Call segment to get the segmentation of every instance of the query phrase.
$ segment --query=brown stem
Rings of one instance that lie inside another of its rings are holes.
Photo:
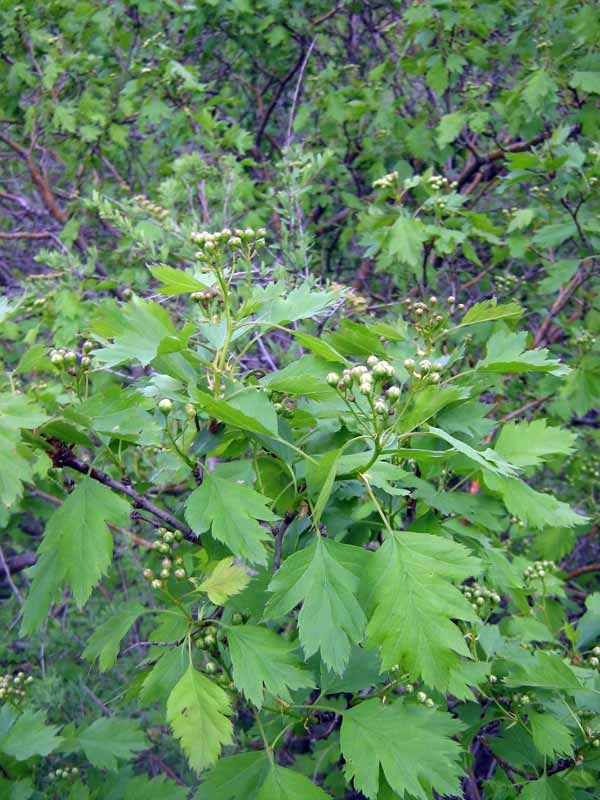
[[[133,501],[134,506],[145,510],[169,526],[182,532],[187,540],[198,543],[198,538],[189,526],[169,512],[159,507],[142,495],[137,492],[130,486],[118,480],[112,478],[106,473],[93,467],[77,458],[70,449],[60,442],[52,441],[56,448],[50,455],[56,467],[68,467],[90,477],[116,491],[126,495]]]

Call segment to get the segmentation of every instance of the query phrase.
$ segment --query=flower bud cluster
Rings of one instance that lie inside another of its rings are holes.
[[[217,287],[202,291],[198,291],[191,293],[190,298],[193,302],[203,305],[205,308],[209,306],[212,301],[215,300],[219,303],[222,302],[223,296]]]
[[[432,708],[435,704],[434,700],[430,697],[423,691],[419,691],[416,695],[416,699],[427,707]]]
[[[11,703],[17,706],[25,698],[27,688],[33,681],[32,676],[26,676],[24,672],[20,671],[15,675],[8,673],[0,675],[0,702],[5,703]]]
[[[516,693],[512,698],[512,702],[516,705],[521,707],[526,706],[533,702],[535,698],[527,694]]]
[[[533,566],[526,567],[523,572],[523,576],[527,582],[536,578],[542,579],[546,576],[547,572],[552,571],[556,569],[556,565],[554,561],[546,560],[541,561],[536,561]]]
[[[173,557],[173,553],[178,547],[183,538],[181,531],[172,532],[165,528],[158,528],[159,539],[154,542],[153,547],[164,556],[161,562],[158,575],[150,568],[144,569],[143,573],[144,577],[150,584],[152,588],[157,590],[165,587],[166,581],[172,576],[178,580],[187,579],[187,574],[182,556]]]
[[[576,335],[575,342],[579,348],[586,352],[590,351],[596,343],[596,338],[589,330],[585,330]]]
[[[217,637],[218,631],[216,625],[210,624],[202,630],[201,634],[195,638],[195,647],[200,650],[205,651],[208,658],[202,668],[207,675],[212,676],[224,689],[235,690],[235,685],[227,673],[219,663],[219,654]]]
[[[336,372],[332,372],[327,375],[327,381],[329,385],[337,389],[348,402],[355,402],[355,396],[352,390],[357,390],[360,394],[373,400],[373,409],[378,416],[393,416],[395,412],[394,406],[400,397],[401,393],[400,387],[396,384],[388,385],[396,374],[394,367],[385,360],[375,355],[370,355],[366,364],[361,364],[344,370],[341,376]]]
[[[453,190],[457,188],[458,184],[456,180],[451,182],[445,177],[440,175],[431,175],[425,180],[429,187],[437,191],[443,190],[447,190],[449,188]]]
[[[374,181],[372,185],[373,189],[384,189],[391,188],[398,180],[398,171],[393,171]]]
[[[204,231],[194,232],[190,235],[191,240],[200,247],[196,254],[197,260],[204,261],[209,260],[211,255],[221,250],[227,245],[233,252],[245,248],[256,251],[265,246],[266,229],[260,228],[256,230],[250,227],[245,229],[237,229],[232,232],[228,227],[214,233]]]
[[[91,341],[85,341],[82,346],[82,351],[80,355],[75,350],[67,350],[63,348],[53,349],[49,352],[49,359],[51,364],[58,369],[65,369],[67,373],[73,376],[77,374],[77,367],[82,371],[87,371],[91,365],[91,357],[88,353],[93,349],[94,345]]]
[[[496,592],[486,587],[475,581],[475,582],[461,586],[461,590],[466,600],[470,602],[474,611],[481,616],[486,616],[501,604],[501,596]]]
[[[170,212],[169,210],[157,204],[153,203],[143,194],[140,194],[133,197],[133,199],[140,207],[156,216],[160,219],[166,218]]]
[[[408,314],[414,321],[413,323],[416,330],[427,333],[439,327],[446,319],[448,314],[456,310],[460,311],[464,310],[464,304],[455,305],[456,298],[452,295],[447,298],[446,302],[448,306],[448,310],[440,309],[440,302],[436,296],[432,295],[427,302],[414,300],[407,296],[403,302],[405,309]]]
[[[295,403],[286,397],[281,402],[279,401],[274,402],[273,406],[277,414],[286,418],[293,418],[296,408]]]
[[[47,777],[50,782],[54,782],[62,780],[68,778],[76,778],[79,774],[79,769],[76,767],[63,767],[49,772]]]
[[[500,274],[494,278],[494,280],[498,291],[508,294],[514,291],[520,283],[520,279],[516,276],[511,274]]]
[[[542,199],[550,193],[551,189],[547,186],[543,186],[533,185],[530,190],[531,194],[535,196],[538,199]]]
[[[437,384],[440,382],[443,365],[439,362],[432,363],[429,359],[422,359],[417,363],[413,358],[408,358],[403,362],[403,366],[414,379],[424,383]]]
[[[592,650],[592,654],[586,661],[587,664],[595,669],[600,669],[600,646],[595,646]]]

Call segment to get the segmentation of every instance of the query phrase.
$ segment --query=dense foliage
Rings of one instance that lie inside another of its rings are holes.
[[[437,0],[292,3],[281,0],[131,1],[0,0],[2,111],[0,122],[0,361],[0,620],[0,798],[88,800],[281,800],[429,798],[586,800],[600,796],[600,554],[597,505],[600,374],[598,279],[600,240],[600,17],[596,1]]]

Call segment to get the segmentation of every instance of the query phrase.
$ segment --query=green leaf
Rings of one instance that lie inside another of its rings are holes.
[[[48,418],[47,414],[33,401],[25,396],[17,394],[13,395],[9,395],[5,394],[0,396],[0,430],[8,433],[12,432],[16,428],[24,428],[29,429],[36,428],[43,424]]]
[[[256,314],[257,321],[279,324],[285,322],[292,322],[318,315],[336,303],[340,297],[339,290],[329,291],[313,291],[308,283],[304,283],[291,291],[285,298],[273,298]]]
[[[461,111],[457,111],[442,116],[437,128],[436,139],[439,147],[444,147],[452,142],[456,140],[465,125],[467,117],[465,113]]]
[[[121,641],[137,619],[145,610],[140,603],[133,601],[121,606],[118,612],[101,625],[93,632],[83,653],[83,657],[91,661],[98,659],[100,672],[104,672],[113,666],[116,662]]]
[[[545,70],[539,68],[531,77],[527,82],[522,93],[522,97],[531,110],[535,112],[542,109],[550,100],[556,96],[557,84]]]
[[[578,648],[584,648],[600,639],[600,592],[594,592],[585,599],[586,611],[578,621],[577,630],[577,644]]]
[[[52,515],[47,525],[44,539],[39,549],[39,559],[33,571],[33,581],[23,609],[22,631],[29,632],[35,630],[44,619],[56,590],[66,585],[70,586],[76,602],[80,608],[88,599],[93,589],[108,570],[112,556],[113,540],[107,524],[124,525],[129,520],[130,504],[108,488],[89,477],[85,477],[57,510]]]
[[[568,504],[558,500],[552,495],[538,492],[519,479],[496,475],[486,472],[484,479],[487,486],[491,491],[496,492],[501,496],[505,506],[510,513],[527,524],[539,529],[546,527],[563,527],[567,528],[586,523],[588,518],[573,511]]]
[[[427,237],[422,223],[408,214],[402,213],[396,220],[389,233],[389,251],[391,256],[396,256],[403,262],[415,269],[421,267],[422,263],[423,244]]]
[[[289,690],[314,687],[314,680],[311,674],[303,668],[299,658],[293,654],[298,646],[269,629],[257,626],[245,625],[226,628],[233,669],[233,677],[236,685],[259,710],[263,704],[265,691],[291,703]]]
[[[194,800],[258,800],[327,800],[330,796],[304,776],[292,770],[280,766],[268,759],[265,751],[256,753],[251,752],[222,759],[210,772],[195,796]]]
[[[100,330],[114,341],[100,349],[91,351],[97,362],[110,368],[128,360],[135,359],[145,367],[157,356],[163,340],[176,335],[176,330],[167,312],[159,304],[137,298],[122,306],[120,315],[111,317],[108,323],[101,326],[93,326],[94,332]]]
[[[518,210],[513,214],[512,214],[510,222],[508,226],[508,232],[512,232],[516,230],[522,230],[529,226],[535,215],[535,210],[531,208],[523,208]]]
[[[448,687],[451,671],[457,668],[460,654],[468,658],[470,654],[462,633],[453,620],[476,620],[472,607],[450,580],[460,581],[479,573],[480,561],[471,557],[468,550],[460,544],[432,534],[404,532],[394,532],[370,559],[364,582],[367,607],[371,614],[367,629],[367,644],[371,647],[380,645],[383,670],[398,666],[409,674],[411,680],[423,680],[430,686],[443,690]]]
[[[118,768],[118,760],[129,760],[134,754],[147,748],[149,744],[137,720],[102,717],[96,720],[89,726],[77,732],[77,736],[70,742],[71,749],[81,749],[92,765],[100,769],[107,769],[113,771]]]
[[[509,672],[504,681],[508,687],[519,687],[526,686],[556,690],[560,689],[575,691],[582,689],[581,684],[572,669],[556,654],[537,651],[535,653],[522,656],[519,662],[511,662]]]
[[[193,800],[245,800],[259,796],[258,792],[263,784],[269,768],[269,761],[264,752],[249,752],[239,755],[220,759],[215,767],[211,769],[206,778],[201,784]]]
[[[235,556],[246,559],[252,563],[267,564],[267,553],[264,543],[273,538],[269,531],[260,525],[258,521],[274,521],[278,518],[268,508],[269,499],[248,487],[221,477],[217,474],[206,471],[201,485],[189,497],[186,503],[185,517],[195,533],[202,534],[210,529],[212,536],[227,546]]]
[[[0,750],[18,761],[24,761],[35,756],[46,756],[60,745],[63,739],[57,735],[58,726],[46,725],[43,712],[34,712],[28,709],[18,716],[7,706],[3,706],[0,712],[0,730],[8,730],[0,739]]]
[[[313,466],[312,464],[307,465],[307,485],[310,493],[313,494],[313,487],[319,487],[319,493],[316,501],[313,506],[312,517],[314,527],[318,529],[322,514],[330,498],[332,492],[338,466],[343,449],[330,451],[320,458],[317,464]]]
[[[246,587],[250,581],[250,577],[244,567],[233,564],[233,557],[228,557],[217,562],[209,576],[203,582],[198,585],[198,589],[205,592],[208,596],[210,601],[216,605],[224,605],[228,598],[242,592]]]
[[[327,800],[330,796],[306,777],[290,769],[287,769],[276,764],[272,764],[266,779],[256,800]]]
[[[159,289],[159,293],[167,295],[178,295],[200,291],[206,291],[209,286],[188,273],[168,266],[164,264],[150,265],[148,268],[152,275],[164,285]]]
[[[186,786],[179,786],[174,782],[161,775],[151,779],[144,775],[139,775],[128,780],[123,800],[187,800],[189,793]]]
[[[511,463],[519,467],[537,466],[551,456],[557,454],[568,455],[572,452],[577,436],[569,430],[549,427],[543,418],[529,422],[504,424],[494,446],[495,451]]]
[[[556,376],[563,376],[570,372],[569,368],[557,360],[549,358],[548,350],[544,349],[526,350],[527,332],[509,333],[505,331],[497,331],[488,341],[487,346],[486,357],[477,364],[477,370],[481,372],[520,373],[535,371],[547,372]]]
[[[232,712],[230,701],[226,692],[190,665],[188,669],[172,691],[167,702],[167,718],[172,727],[174,734],[179,740],[192,768],[199,772],[216,761],[223,746],[232,742],[233,730],[229,717]]]
[[[545,774],[542,778],[526,783],[520,796],[520,800],[574,800],[575,796],[573,788],[568,784],[558,775],[549,776]]]
[[[351,643],[358,643],[362,637],[366,620],[356,597],[361,569],[367,554],[359,548],[333,542],[317,535],[316,541],[311,546],[297,552],[286,559],[269,584],[269,589],[273,594],[265,609],[265,619],[276,619],[285,615],[302,601],[302,608],[298,617],[300,641],[307,658],[320,650],[323,661],[334,671],[341,675],[348,661]]]
[[[452,739],[461,729],[461,723],[444,712],[398,701],[386,706],[378,699],[370,699],[344,713],[340,736],[340,746],[346,762],[344,772],[348,779],[354,781],[354,786],[368,798],[376,800],[380,784],[380,768],[391,788],[402,798],[407,794],[420,800],[431,800],[431,789],[444,796],[460,796],[462,792],[459,779],[462,774],[462,762],[460,746]]]
[[[551,759],[562,756],[570,757],[573,753],[573,736],[571,732],[563,723],[550,713],[541,713],[530,711],[528,715],[528,720],[531,727],[533,742],[541,754]]]
[[[331,398],[336,396],[336,390],[327,384],[326,377],[331,370],[331,364],[312,355],[307,355],[296,360],[281,370],[267,375],[261,380],[261,384],[273,391],[282,392],[292,395],[297,395],[317,400]]]
[[[515,475],[516,469],[491,448],[487,448],[483,451],[478,451],[439,428],[429,425],[426,429],[435,436],[442,439],[451,445],[453,449],[465,456],[494,474],[510,476]]]
[[[588,93],[600,94],[600,71],[575,71],[570,82],[570,86]]]
[[[403,414],[399,422],[399,432],[404,433],[414,430],[441,411],[445,407],[456,402],[464,397],[464,391],[457,387],[448,387],[442,388],[430,386],[418,392],[415,398],[413,406],[407,414]]]
[[[457,327],[462,327],[478,323],[492,321],[510,319],[517,320],[523,315],[523,308],[518,304],[513,302],[497,305],[497,300],[494,298],[477,303],[470,308],[463,317]]]
[[[32,466],[23,454],[23,448],[19,441],[19,433],[16,437],[3,435],[0,430],[0,503],[8,509],[23,495],[23,483],[31,480],[33,473]]]
[[[209,394],[198,389],[195,389],[192,394],[193,400],[206,412],[216,419],[234,427],[243,430],[270,437],[273,437],[273,431],[258,420],[246,414],[238,408],[224,400],[215,399]]]

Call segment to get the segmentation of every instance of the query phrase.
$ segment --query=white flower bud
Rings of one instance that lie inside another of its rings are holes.
[[[339,380],[339,375],[335,372],[330,372],[327,376],[327,383],[331,386],[335,386],[338,384]]]
[[[164,398],[158,403],[158,407],[161,413],[168,415],[172,410],[173,406],[172,401],[168,398]]]
[[[392,386],[386,390],[386,396],[390,402],[395,403],[399,399],[401,395],[401,391],[400,387],[396,386]]]

